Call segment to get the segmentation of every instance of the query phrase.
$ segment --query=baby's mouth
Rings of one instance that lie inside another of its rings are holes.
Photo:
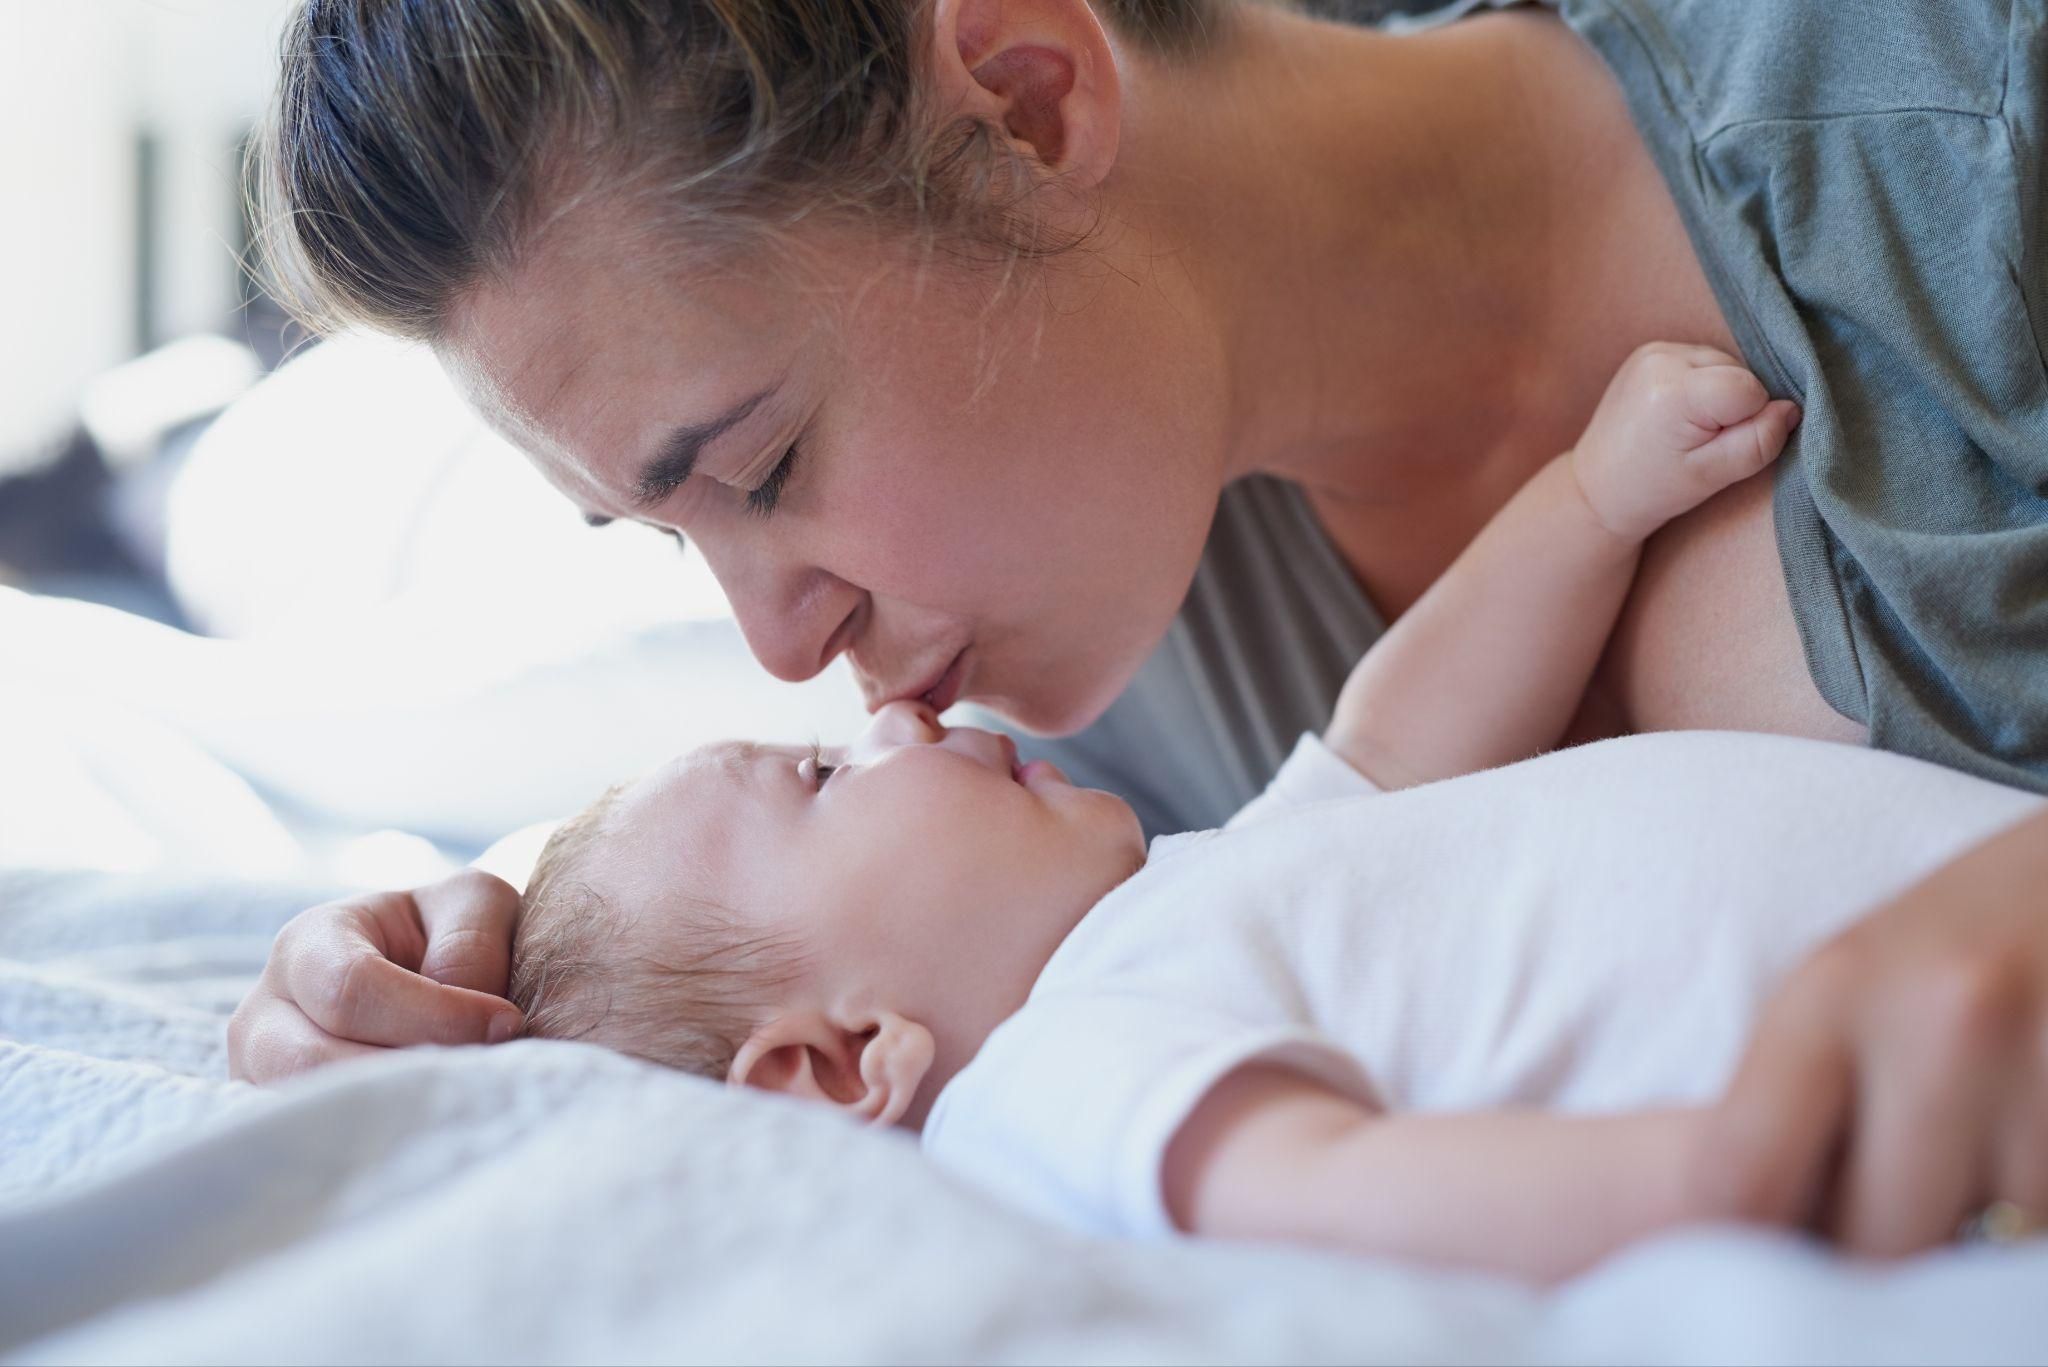
[[[1071,782],[1056,764],[1043,759],[1035,759],[1016,767],[1016,781],[1028,789],[1047,781],[1071,787]]]

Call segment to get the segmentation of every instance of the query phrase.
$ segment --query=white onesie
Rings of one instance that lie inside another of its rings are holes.
[[[1199,1099],[1248,1060],[1283,1061],[1382,1109],[1443,1111],[1521,1105],[1581,1112],[1707,1101],[1727,1083],[1767,991],[1822,941],[1926,872],[2039,807],[2042,799],[1914,760],[1858,747],[1739,733],[1663,733],[1602,742],[1455,780],[1383,795],[1313,737],[1304,737],[1268,789],[1224,829],[1156,839],[1147,866],[1095,906],[1049,960],[1027,1001],[939,1095],[922,1136],[935,1158],[1007,1199],[1095,1233],[1169,1233],[1159,1177],[1164,1150]]]

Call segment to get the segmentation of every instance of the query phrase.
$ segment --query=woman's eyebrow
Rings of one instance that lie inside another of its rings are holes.
[[[743,421],[779,389],[779,381],[735,404],[723,413],[706,421],[676,428],[663,439],[656,451],[643,465],[635,482],[631,501],[636,508],[647,509],[660,504],[689,478],[703,449],[718,437]]]

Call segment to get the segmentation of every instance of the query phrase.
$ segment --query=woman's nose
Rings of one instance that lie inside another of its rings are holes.
[[[707,557],[726,594],[750,651],[772,676],[788,682],[801,682],[816,676],[853,642],[864,595],[852,585],[822,570],[790,571],[770,565],[746,565],[715,559],[707,548]]]
[[[945,739],[947,732],[931,705],[919,699],[891,701],[876,711],[869,725],[853,746],[851,758],[856,763],[872,759],[889,750],[905,746],[936,744]]]

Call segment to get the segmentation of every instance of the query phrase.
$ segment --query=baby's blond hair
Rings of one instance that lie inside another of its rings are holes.
[[[776,988],[788,982],[797,967],[793,944],[748,924],[726,907],[679,889],[660,907],[621,907],[601,893],[592,863],[604,857],[625,784],[621,783],[558,828],[544,846],[528,882],[514,940],[510,997],[525,1015],[529,1037],[583,1040],[701,1076],[724,1079],[738,1050],[761,1019]],[[667,919],[657,946],[644,930],[654,916]]]

